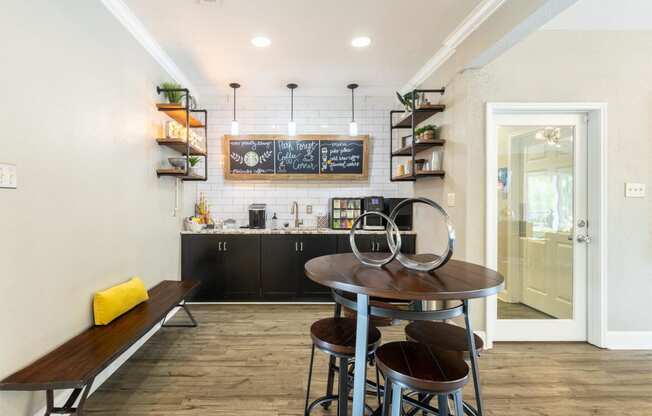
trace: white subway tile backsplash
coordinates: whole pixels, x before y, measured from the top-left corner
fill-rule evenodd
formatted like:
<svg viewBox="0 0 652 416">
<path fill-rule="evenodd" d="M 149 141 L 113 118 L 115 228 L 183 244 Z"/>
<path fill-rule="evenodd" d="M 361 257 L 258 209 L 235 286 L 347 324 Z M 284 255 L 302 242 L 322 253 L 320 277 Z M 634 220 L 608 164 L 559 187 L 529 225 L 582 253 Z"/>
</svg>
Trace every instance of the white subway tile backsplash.
<svg viewBox="0 0 652 416">
<path fill-rule="evenodd" d="M 208 181 L 197 185 L 197 193 L 203 192 L 208 200 L 213 215 L 219 219 L 234 218 L 240 226 L 248 223 L 247 206 L 252 203 L 267 203 L 269 216 L 276 212 L 280 223 L 289 222 L 291 218 L 290 211 L 292 202 L 296 200 L 300 205 L 300 216 L 307 223 L 315 223 L 318 212 L 328 213 L 328 198 L 363 196 L 380 194 L 388 197 L 409 196 L 413 194 L 412 183 L 389 182 L 389 110 L 395 108 L 395 99 L 391 97 L 356 97 L 356 115 L 360 133 L 370 135 L 370 151 L 369 180 L 362 181 L 226 181 L 223 175 L 223 134 L 229 134 L 232 115 L 232 97 L 210 97 L 210 101 L 201 103 L 209 110 L 209 132 L 208 150 L 209 154 Z M 348 134 L 348 124 L 350 120 L 350 97 L 295 97 L 295 120 L 297 124 L 297 133 L 324 134 Z M 241 134 L 286 134 L 290 108 L 288 97 L 238 97 L 238 114 Z M 306 214 L 307 204 L 313 205 L 313 214 Z"/>
</svg>

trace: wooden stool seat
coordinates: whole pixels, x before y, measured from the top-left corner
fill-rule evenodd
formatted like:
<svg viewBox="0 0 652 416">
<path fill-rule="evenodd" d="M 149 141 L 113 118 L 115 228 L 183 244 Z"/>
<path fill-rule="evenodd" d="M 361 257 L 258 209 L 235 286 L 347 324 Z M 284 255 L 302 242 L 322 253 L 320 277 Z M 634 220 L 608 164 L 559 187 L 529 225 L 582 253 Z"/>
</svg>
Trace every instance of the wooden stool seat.
<svg viewBox="0 0 652 416">
<path fill-rule="evenodd" d="M 407 388 L 424 392 L 439 393 L 449 393 L 461 389 L 468 381 L 469 368 L 465 362 L 454 352 L 440 350 L 424 344 L 408 341 L 386 343 L 376 350 L 376 364 L 385 376 Z"/>
<path fill-rule="evenodd" d="M 313 343 L 320 349 L 342 355 L 349 355 L 353 356 L 355 353 L 356 331 L 356 320 L 349 318 L 324 318 L 313 323 L 310 330 Z M 372 352 L 380 345 L 381 335 L 380 331 L 374 326 L 370 325 L 368 332 L 368 351 Z"/>
<path fill-rule="evenodd" d="M 463 352 L 468 352 L 467 334 L 465 329 L 461 327 L 443 322 L 425 321 L 415 321 L 406 326 L 405 330 L 406 338 L 411 341 L 433 346 L 441 350 Z M 482 351 L 483 347 L 483 342 L 481 338 L 474 334 L 475 346 L 478 352 Z"/>
</svg>

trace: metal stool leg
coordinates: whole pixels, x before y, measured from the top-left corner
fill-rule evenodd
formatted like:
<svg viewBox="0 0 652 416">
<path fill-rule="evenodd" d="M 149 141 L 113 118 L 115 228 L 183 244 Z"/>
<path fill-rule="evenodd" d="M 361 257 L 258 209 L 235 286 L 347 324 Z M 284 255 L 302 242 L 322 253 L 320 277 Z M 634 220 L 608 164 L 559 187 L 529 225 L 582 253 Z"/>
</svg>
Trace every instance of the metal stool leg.
<svg viewBox="0 0 652 416">
<path fill-rule="evenodd" d="M 392 388 L 392 395 L 391 416 L 401 416 L 402 410 L 402 388 L 399 384 L 393 383 Z"/>
<path fill-rule="evenodd" d="M 308 414 L 308 407 L 310 394 L 311 380 L 312 376 L 314 359 L 315 347 L 314 342 L 312 345 L 310 362 L 309 371 L 307 386 L 306 398 L 304 410 L 304 415 L 307 416 Z"/>
<path fill-rule="evenodd" d="M 328 379 L 327 380 L 326 396 L 333 396 L 334 380 L 335 372 L 334 368 L 335 368 L 336 361 L 335 357 L 331 355 L 329 358 Z M 334 317 L 337 318 L 341 316 L 342 305 L 336 302 L 334 310 Z M 330 406 L 330 402 L 322 403 L 322 407 L 327 410 Z"/>
<path fill-rule="evenodd" d="M 390 408 L 392 384 L 390 379 L 389 378 L 385 378 L 385 384 L 384 391 L 382 408 L 382 412 L 381 416 L 389 416 L 390 414 Z"/>
<path fill-rule="evenodd" d="M 378 404 L 379 408 L 381 406 L 380 381 L 379 370 L 377 365 L 375 365 L 376 379 L 376 389 Z"/>
<path fill-rule="evenodd" d="M 349 359 L 341 356 L 339 366 L 338 391 L 338 401 L 337 416 L 346 416 L 348 412 L 348 399 L 349 391 L 348 374 L 348 370 Z"/>
<path fill-rule="evenodd" d="M 463 310 L 467 336 L 467 342 L 469 349 L 471 365 L 477 409 L 477 416 L 483 416 L 483 409 L 481 391 L 477 358 L 477 353 L 474 336 L 470 322 L 469 311 L 469 300 L 463 300 Z"/>
<path fill-rule="evenodd" d="M 439 394 L 438 397 L 438 404 L 439 416 L 448 416 L 449 414 L 448 401 L 448 395 L 446 394 Z"/>
<path fill-rule="evenodd" d="M 455 409 L 455 416 L 462 416 L 464 415 L 463 404 L 462 395 L 462 391 L 461 389 L 453 393 L 453 394 Z"/>
</svg>

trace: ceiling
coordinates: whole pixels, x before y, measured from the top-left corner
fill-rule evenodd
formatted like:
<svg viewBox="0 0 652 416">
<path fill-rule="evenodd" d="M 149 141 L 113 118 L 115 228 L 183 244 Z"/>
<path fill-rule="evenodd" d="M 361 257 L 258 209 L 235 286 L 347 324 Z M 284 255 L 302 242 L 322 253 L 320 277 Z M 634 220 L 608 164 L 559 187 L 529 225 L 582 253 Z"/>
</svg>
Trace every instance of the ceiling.
<svg viewBox="0 0 652 416">
<path fill-rule="evenodd" d="M 576 30 L 637 31 L 652 31 L 652 1 L 648 0 L 580 0 L 560 14 L 543 27 L 544 30 Z"/>
<path fill-rule="evenodd" d="M 349 95 L 346 85 L 352 82 L 360 83 L 360 95 L 389 95 L 403 86 L 440 48 L 445 39 L 482 0 L 273 0 L 124 0 L 128 6 L 198 90 L 200 94 L 229 94 L 229 82 L 242 83 L 239 95 L 276 95 L 288 93 L 285 85 L 289 82 L 299 83 L 298 95 Z M 252 46 L 250 40 L 257 35 L 265 35 L 272 40 L 271 46 L 262 49 Z M 355 36 L 369 36 L 373 42 L 368 48 L 356 49 L 350 45 Z"/>
</svg>

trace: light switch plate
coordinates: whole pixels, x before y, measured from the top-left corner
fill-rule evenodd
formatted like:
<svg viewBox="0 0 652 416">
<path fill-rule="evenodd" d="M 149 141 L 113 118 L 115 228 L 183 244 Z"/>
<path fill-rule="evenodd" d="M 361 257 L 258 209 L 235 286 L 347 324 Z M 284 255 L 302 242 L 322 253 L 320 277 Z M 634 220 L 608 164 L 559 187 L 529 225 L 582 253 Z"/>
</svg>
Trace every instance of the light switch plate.
<svg viewBox="0 0 652 416">
<path fill-rule="evenodd" d="M 642 183 L 625 183 L 625 198 L 642 198 L 646 196 L 646 185 Z"/>
<path fill-rule="evenodd" d="M 17 171 L 15 165 L 11 164 L 0 163 L 0 188 L 8 188 L 13 189 L 17 188 Z"/>
<path fill-rule="evenodd" d="M 456 203 L 456 194 L 454 193 L 448 193 L 447 196 L 447 205 L 450 207 L 454 207 Z"/>
</svg>

